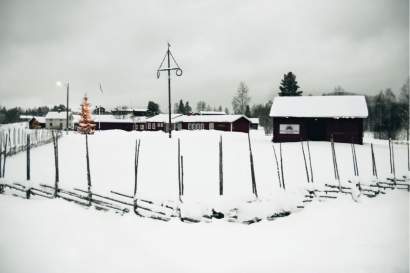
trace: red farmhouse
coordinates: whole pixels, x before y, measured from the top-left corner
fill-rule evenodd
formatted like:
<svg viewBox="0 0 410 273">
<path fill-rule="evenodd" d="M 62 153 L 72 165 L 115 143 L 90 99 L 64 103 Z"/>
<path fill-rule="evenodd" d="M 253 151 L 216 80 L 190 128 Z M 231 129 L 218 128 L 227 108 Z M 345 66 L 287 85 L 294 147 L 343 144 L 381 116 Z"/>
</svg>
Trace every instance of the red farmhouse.
<svg viewBox="0 0 410 273">
<path fill-rule="evenodd" d="M 337 142 L 363 144 L 363 121 L 368 115 L 368 110 L 364 96 L 304 96 L 300 97 L 275 97 L 269 116 L 273 117 L 273 142 L 293 142 L 310 140 L 315 141 L 330 141 L 331 137 Z"/>
</svg>

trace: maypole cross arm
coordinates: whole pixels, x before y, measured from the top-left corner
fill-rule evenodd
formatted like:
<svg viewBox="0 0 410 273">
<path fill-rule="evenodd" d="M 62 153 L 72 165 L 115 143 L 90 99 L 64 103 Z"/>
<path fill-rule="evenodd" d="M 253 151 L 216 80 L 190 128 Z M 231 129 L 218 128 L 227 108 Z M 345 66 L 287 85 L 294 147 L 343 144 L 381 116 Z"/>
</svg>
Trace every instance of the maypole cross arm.
<svg viewBox="0 0 410 273">
<path fill-rule="evenodd" d="M 160 71 L 167 71 L 176 70 L 176 74 L 177 76 L 181 76 L 183 73 L 182 69 L 180 69 L 179 65 L 178 65 L 168 47 L 168 51 L 167 51 L 161 64 L 158 70 L 157 71 L 157 79 L 159 79 L 160 75 Z M 162 66 L 168 54 L 171 56 L 175 63 L 177 67 L 175 68 L 169 68 L 171 67 L 161 69 Z M 168 46 L 170 46 L 169 43 Z M 169 59 L 169 56 L 168 57 Z"/>
</svg>

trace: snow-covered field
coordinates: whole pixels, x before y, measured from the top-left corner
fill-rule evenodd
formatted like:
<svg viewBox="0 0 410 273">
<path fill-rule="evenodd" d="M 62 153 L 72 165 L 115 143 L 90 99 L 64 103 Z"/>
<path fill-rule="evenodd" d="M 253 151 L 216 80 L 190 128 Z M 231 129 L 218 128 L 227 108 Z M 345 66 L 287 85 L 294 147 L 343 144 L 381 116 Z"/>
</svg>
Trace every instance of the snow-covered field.
<svg viewBox="0 0 410 273">
<path fill-rule="evenodd" d="M 133 212 L 120 216 L 113 213 L 86 209 L 60 199 L 50 200 L 37 197 L 27 200 L 6 195 L 0 196 L 0 272 L 269 272 L 409 272 L 409 192 L 402 190 L 395 190 L 371 199 L 364 196 L 356 203 L 347 195 L 340 195 L 337 199 L 320 202 L 315 200 L 300 211 L 274 221 L 264 220 L 252 226 L 213 219 L 212 223 L 186 224 L 175 218 L 167 222 L 137 217 Z M 180 137 L 184 168 L 184 202 L 199 207 L 235 206 L 262 216 L 272 211 L 296 206 L 307 185 L 305 166 L 300 143 L 286 143 L 282 146 L 286 192 L 280 189 L 271 139 L 260 131 L 251 131 L 251 138 L 259 202 L 249 204 L 243 201 L 253 199 L 247 135 L 242 133 L 224 133 L 217 131 L 187 131 L 173 132 L 173 138 L 162 132 L 126 132 L 113 130 L 101 132 L 89 137 L 90 163 L 93 192 L 108 196 L 112 190 L 131 195 L 134 190 L 134 155 L 136 138 L 141 140 L 138 176 L 138 196 L 152 200 L 178 200 L 178 179 L 177 144 Z M 85 136 L 71 133 L 59 140 L 60 187 L 70 190 L 74 188 L 87 189 L 85 147 Z M 40 183 L 52 185 L 55 177 L 53 145 L 49 144 L 31 150 L 31 184 L 36 186 Z M 310 142 L 314 184 L 323 185 L 334 180 L 332 154 L 329 142 Z M 25 152 L 7 158 L 6 177 L 1 183 L 24 182 L 26 165 Z M 335 147 L 341 180 L 346 181 L 354 176 L 350 144 L 335 143 Z M 379 141 L 374 145 L 378 175 L 381 180 L 390 175 L 389 151 L 387 142 Z M 370 139 L 366 139 L 364 145 L 356 147 L 360 178 L 365 180 L 372 175 Z M 405 145 L 395 145 L 396 176 L 407 175 L 407 151 Z M 218 145 L 221 133 L 223 138 L 224 198 L 219 198 Z M 185 206 L 189 213 L 195 213 L 195 209 Z M 276 152 L 280 145 L 275 144 Z"/>
</svg>

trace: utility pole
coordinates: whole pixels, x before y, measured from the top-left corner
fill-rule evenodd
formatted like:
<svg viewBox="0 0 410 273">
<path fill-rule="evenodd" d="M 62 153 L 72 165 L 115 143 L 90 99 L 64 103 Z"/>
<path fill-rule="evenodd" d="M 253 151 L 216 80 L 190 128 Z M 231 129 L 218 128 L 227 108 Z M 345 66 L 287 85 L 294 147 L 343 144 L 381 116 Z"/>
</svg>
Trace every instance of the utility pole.
<svg viewBox="0 0 410 273">
<path fill-rule="evenodd" d="M 172 70 L 176 70 L 176 74 L 177 76 L 181 76 L 183 72 L 182 71 L 176 62 L 169 48 L 170 48 L 170 44 L 168 42 L 168 49 L 166 54 L 158 70 L 157 71 L 157 78 L 161 77 L 160 76 L 160 71 L 168 71 L 168 86 L 169 106 L 169 138 L 171 138 L 171 133 L 172 129 L 171 124 L 171 82 L 170 71 Z M 175 68 L 171 68 L 170 65 L 170 56 L 171 56 L 175 63 L 177 67 Z M 161 69 L 163 63 L 168 56 L 168 68 L 165 68 Z"/>
</svg>

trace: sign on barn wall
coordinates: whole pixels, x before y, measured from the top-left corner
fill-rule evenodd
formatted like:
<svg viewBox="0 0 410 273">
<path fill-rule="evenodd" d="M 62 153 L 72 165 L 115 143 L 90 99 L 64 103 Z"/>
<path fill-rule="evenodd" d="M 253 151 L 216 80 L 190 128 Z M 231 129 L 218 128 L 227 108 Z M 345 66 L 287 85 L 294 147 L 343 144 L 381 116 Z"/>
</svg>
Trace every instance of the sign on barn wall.
<svg viewBox="0 0 410 273">
<path fill-rule="evenodd" d="M 279 127 L 280 134 L 299 134 L 300 132 L 300 125 L 298 124 L 280 124 L 280 129 Z"/>
</svg>

